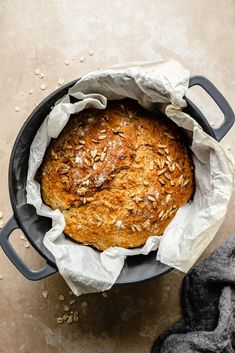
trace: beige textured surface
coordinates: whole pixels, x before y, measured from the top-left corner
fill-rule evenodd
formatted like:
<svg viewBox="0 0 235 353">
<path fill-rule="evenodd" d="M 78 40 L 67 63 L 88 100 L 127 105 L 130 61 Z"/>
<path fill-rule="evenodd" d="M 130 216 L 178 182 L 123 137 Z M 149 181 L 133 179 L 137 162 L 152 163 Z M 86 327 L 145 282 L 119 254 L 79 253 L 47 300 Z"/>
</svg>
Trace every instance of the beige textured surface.
<svg viewBox="0 0 235 353">
<path fill-rule="evenodd" d="M 0 207 L 6 221 L 12 213 L 8 195 L 7 176 L 7 168 L 12 146 L 19 129 L 35 104 L 56 87 L 59 77 L 63 77 L 66 81 L 78 77 L 91 70 L 133 60 L 152 60 L 172 57 L 179 60 L 194 73 L 200 73 L 211 79 L 227 98 L 235 109 L 235 72 L 234 59 L 235 5 L 234 1 L 205 0 L 152 1 L 135 0 L 125 1 L 86 1 L 68 2 L 64 0 L 59 1 L 32 1 L 20 0 L 12 2 L 2 0 L 0 4 L 0 42 L 1 46 L 0 61 L 1 96 L 0 119 L 0 196 Z M 57 327 L 56 318 L 62 311 L 62 305 L 57 298 L 60 293 L 67 293 L 68 289 L 60 276 L 56 275 L 43 281 L 34 283 L 26 280 L 10 263 L 4 254 L 0 250 L 0 272 L 4 277 L 0 282 L 0 327 L 1 333 L 0 352 L 68 353 L 75 352 L 118 353 L 127 352 L 144 353 L 149 351 L 153 339 L 180 316 L 179 295 L 183 275 L 176 271 L 158 280 L 134 286 L 120 287 L 113 288 L 105 299 L 100 293 L 79 298 L 74 306 L 81 312 L 81 319 L 75 324 Z M 235 206 L 232 199 L 230 208 L 225 220 L 214 241 L 205 252 L 204 256 L 235 232 L 234 214 Z M 43 262 L 32 249 L 26 249 L 19 238 L 20 232 L 15 231 L 12 238 L 14 245 L 24 259 L 35 267 L 39 267 Z M 202 107 L 213 123 L 218 122 L 221 115 L 209 99 L 203 95 L 197 96 L 197 104 Z M 230 145 L 235 156 L 234 129 L 222 140 Z M 37 67 L 46 77 L 42 80 L 33 74 Z M 47 300 L 41 296 L 42 290 L 48 290 L 49 296 Z M 88 307 L 82 309 L 79 303 L 88 301 Z M 39 86 L 45 82 L 48 88 L 43 92 Z M 87 53 L 91 48 L 95 52 L 92 57 Z M 17 105 L 21 108 L 19 112 L 13 111 Z M 79 62 L 81 56 L 85 56 L 85 62 Z M 33 89 L 35 93 L 28 95 L 29 89 Z M 199 95 L 200 90 L 191 90 Z M 69 65 L 64 64 L 65 60 L 69 60 Z"/>
</svg>

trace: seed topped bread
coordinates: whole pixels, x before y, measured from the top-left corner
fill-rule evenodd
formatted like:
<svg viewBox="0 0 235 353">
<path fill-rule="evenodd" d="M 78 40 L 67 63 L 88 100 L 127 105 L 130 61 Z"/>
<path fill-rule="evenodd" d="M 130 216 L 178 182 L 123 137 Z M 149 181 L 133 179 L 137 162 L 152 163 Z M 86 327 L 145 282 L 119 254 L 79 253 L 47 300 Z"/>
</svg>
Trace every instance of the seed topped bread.
<svg viewBox="0 0 235 353">
<path fill-rule="evenodd" d="M 46 152 L 39 174 L 43 202 L 53 209 L 59 209 L 63 214 L 66 222 L 65 233 L 79 243 L 92 246 L 100 250 L 115 246 L 130 248 L 142 246 L 151 235 L 161 235 L 176 213 L 179 207 L 190 200 L 194 191 L 194 179 L 193 166 L 189 151 L 179 128 L 167 118 L 157 113 L 150 113 L 135 103 L 127 100 L 108 102 L 106 110 L 88 109 L 70 117 L 70 120 L 57 139 L 52 140 Z"/>
</svg>

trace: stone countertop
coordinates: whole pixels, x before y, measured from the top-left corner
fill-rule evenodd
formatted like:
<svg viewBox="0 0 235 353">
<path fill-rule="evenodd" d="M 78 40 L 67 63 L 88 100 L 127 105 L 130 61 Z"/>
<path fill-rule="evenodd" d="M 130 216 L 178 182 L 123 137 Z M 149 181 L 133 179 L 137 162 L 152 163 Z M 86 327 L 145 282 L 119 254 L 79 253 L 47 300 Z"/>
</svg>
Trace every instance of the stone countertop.
<svg viewBox="0 0 235 353">
<path fill-rule="evenodd" d="M 20 128 L 31 111 L 42 99 L 57 87 L 60 78 L 66 82 L 79 77 L 92 70 L 131 61 L 155 60 L 173 58 L 178 60 L 191 70 L 192 74 L 202 74 L 211 80 L 220 90 L 235 110 L 235 68 L 234 64 L 235 4 L 233 0 L 227 0 L 222 3 L 218 0 L 169 0 L 164 2 L 159 0 L 99 1 L 29 1 L 23 0 L 11 1 L 2 0 L 0 4 L 0 77 L 1 81 L 0 148 L 0 209 L 4 215 L 4 221 L 9 219 L 12 213 L 8 192 L 7 170 L 12 146 Z M 180 317 L 179 293 L 184 275 L 177 271 L 172 272 L 162 278 L 137 285 L 113 287 L 105 298 L 101 293 L 78 297 L 70 310 L 79 312 L 79 321 L 69 324 L 57 325 L 57 318 L 64 314 L 63 305 L 69 303 L 73 299 L 66 284 L 58 274 L 39 282 L 30 282 L 21 275 L 0 250 L 0 273 L 3 277 L 0 281 L 0 328 L 1 334 L 0 353 L 32 352 L 63 353 L 85 352 L 102 353 L 142 353 L 149 352 L 153 339 Z M 201 257 L 206 256 L 224 240 L 235 232 L 234 214 L 235 210 L 234 195 L 226 217 L 216 237 Z M 190 94 L 205 113 L 212 124 L 218 124 L 222 115 L 210 99 L 196 87 Z M 26 248 L 20 237 L 21 231 L 14 231 L 11 238 L 12 243 L 22 257 L 34 268 L 39 268 L 43 262 L 39 256 L 31 247 Z M 222 141 L 231 145 L 231 152 L 235 156 L 234 127 Z M 66 300 L 61 302 L 58 298 L 60 294 L 66 295 Z M 43 290 L 49 292 L 46 300 L 42 294 Z M 34 75 L 37 68 L 41 75 Z"/>
</svg>

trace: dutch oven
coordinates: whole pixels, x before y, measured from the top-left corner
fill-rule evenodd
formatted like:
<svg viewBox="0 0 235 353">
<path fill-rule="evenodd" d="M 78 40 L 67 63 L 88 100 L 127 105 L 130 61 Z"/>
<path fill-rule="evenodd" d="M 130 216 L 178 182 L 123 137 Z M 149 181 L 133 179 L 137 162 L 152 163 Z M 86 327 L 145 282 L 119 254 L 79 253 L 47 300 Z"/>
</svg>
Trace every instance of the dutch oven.
<svg viewBox="0 0 235 353">
<path fill-rule="evenodd" d="M 37 215 L 34 207 L 26 203 L 26 185 L 28 166 L 28 162 L 30 147 L 35 135 L 46 116 L 50 113 L 52 106 L 67 93 L 69 88 L 73 86 L 78 80 L 74 80 L 56 90 L 43 100 L 34 110 L 25 122 L 17 137 L 12 150 L 9 166 L 8 183 L 9 181 L 9 193 L 14 214 L 0 232 L 0 245 L 10 260 L 24 276 L 30 280 L 39 280 L 47 277 L 57 272 L 57 269 L 54 257 L 46 248 L 43 243 L 44 234 L 51 228 L 51 220 Z M 224 116 L 224 120 L 219 128 L 212 128 L 205 117 L 199 109 L 186 97 L 187 107 L 183 110 L 197 121 L 206 133 L 218 141 L 222 139 L 233 125 L 235 117 L 231 107 L 223 96 L 213 84 L 207 79 L 201 76 L 195 76 L 190 78 L 189 87 L 196 85 L 201 86 L 211 97 L 222 111 Z M 140 255 L 128 257 L 116 283 L 121 284 L 136 283 L 161 276 L 174 269 L 163 264 L 156 260 L 156 250 L 148 255 Z M 19 256 L 9 242 L 9 237 L 13 230 L 20 228 L 28 240 L 38 253 L 46 260 L 46 264 L 42 269 L 35 271 L 29 268 Z"/>
</svg>

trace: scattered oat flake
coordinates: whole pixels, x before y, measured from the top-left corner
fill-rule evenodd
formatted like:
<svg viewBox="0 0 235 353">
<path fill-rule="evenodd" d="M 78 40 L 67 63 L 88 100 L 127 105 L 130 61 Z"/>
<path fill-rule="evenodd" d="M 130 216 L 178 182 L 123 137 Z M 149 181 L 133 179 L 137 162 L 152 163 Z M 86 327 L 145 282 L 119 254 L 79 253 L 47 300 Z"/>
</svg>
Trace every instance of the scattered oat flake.
<svg viewBox="0 0 235 353">
<path fill-rule="evenodd" d="M 99 135 L 98 138 L 98 140 L 102 140 L 107 138 L 107 135 Z"/>
<path fill-rule="evenodd" d="M 143 201 L 143 199 L 137 196 L 136 196 L 134 200 L 136 203 Z"/>
<path fill-rule="evenodd" d="M 167 160 L 171 163 L 172 163 L 172 159 L 171 156 L 167 156 Z"/>
<path fill-rule="evenodd" d="M 42 79 L 46 76 L 42 73 L 40 73 L 39 76 L 40 79 Z"/>
<path fill-rule="evenodd" d="M 39 75 L 40 74 L 40 70 L 38 69 L 37 69 L 34 71 L 35 75 Z"/>
<path fill-rule="evenodd" d="M 143 229 L 148 229 L 149 230 L 151 226 L 150 220 L 148 219 L 143 223 L 142 227 L 143 225 Z"/>
<path fill-rule="evenodd" d="M 64 323 L 63 322 L 63 318 L 62 317 L 58 317 L 57 319 L 57 323 L 60 324 Z"/>
<path fill-rule="evenodd" d="M 163 185 L 165 185 L 165 181 L 163 179 L 159 178 L 159 182 Z M 172 180 L 171 182 L 173 182 Z"/>
<path fill-rule="evenodd" d="M 159 149 L 157 152 L 158 154 L 163 155 L 164 155 L 164 150 Z"/>
<path fill-rule="evenodd" d="M 169 180 L 171 180 L 171 176 L 167 173 L 164 173 L 164 176 Z"/>
<path fill-rule="evenodd" d="M 106 156 L 106 153 L 104 152 L 103 151 L 100 157 L 101 162 L 103 162 Z"/>
<path fill-rule="evenodd" d="M 68 319 L 67 320 L 68 323 L 72 323 L 73 322 L 73 318 L 72 315 L 69 315 Z"/>
<path fill-rule="evenodd" d="M 150 196 L 148 196 L 148 200 L 152 202 L 155 202 L 156 200 L 154 197 Z"/>
<path fill-rule="evenodd" d="M 132 223 L 131 228 L 134 233 L 136 230 L 134 225 Z"/>
<path fill-rule="evenodd" d="M 124 134 L 120 132 L 119 131 L 118 135 L 123 138 L 125 138 Z"/>
<path fill-rule="evenodd" d="M 48 291 L 43 291 L 42 294 L 42 295 L 46 300 L 48 297 Z"/>
<path fill-rule="evenodd" d="M 155 202 L 153 202 L 152 205 L 155 210 L 157 207 L 157 203 Z"/>
<path fill-rule="evenodd" d="M 164 135 L 173 140 L 175 139 L 174 136 L 173 137 L 170 133 L 164 132 Z"/>
<path fill-rule="evenodd" d="M 77 301 L 74 299 L 70 301 L 69 304 L 72 305 Z"/>
<path fill-rule="evenodd" d="M 32 90 L 34 89 L 30 89 L 28 93 L 31 94 L 33 94 L 34 91 Z"/>
<path fill-rule="evenodd" d="M 170 201 L 172 196 L 170 195 L 172 194 L 167 194 L 165 201 L 167 203 Z"/>
<path fill-rule="evenodd" d="M 104 298 L 107 298 L 108 296 L 109 295 L 105 292 L 103 292 L 102 295 Z"/>
<path fill-rule="evenodd" d="M 21 233 L 19 237 L 20 239 L 21 240 L 25 240 L 25 236 L 22 234 Z"/>
<path fill-rule="evenodd" d="M 93 149 L 95 150 L 91 150 L 90 153 L 93 159 L 94 158 L 95 158 L 97 154 L 98 150 L 97 152 L 97 149 Z"/>
<path fill-rule="evenodd" d="M 67 65 L 69 65 L 69 61 L 67 60 L 65 60 L 64 64 Z"/>
<path fill-rule="evenodd" d="M 24 244 L 25 248 L 29 248 L 30 245 L 28 241 L 27 242 L 26 240 Z"/>
<path fill-rule="evenodd" d="M 68 318 L 68 314 L 67 313 L 63 315 L 63 319 L 65 322 Z"/>
<path fill-rule="evenodd" d="M 81 304 L 82 307 L 87 307 L 88 305 L 89 304 L 85 301 L 81 302 Z"/>
<path fill-rule="evenodd" d="M 79 62 L 84 62 L 85 61 L 85 57 L 83 56 L 82 57 L 81 56 L 79 60 L 81 61 Z"/>
<path fill-rule="evenodd" d="M 93 217 L 96 221 L 103 222 L 103 218 L 95 214 L 94 213 Z"/>
<path fill-rule="evenodd" d="M 60 301 L 64 301 L 65 300 L 65 296 L 61 294 L 61 296 L 60 294 L 58 298 Z"/>
<path fill-rule="evenodd" d="M 154 161 L 150 161 L 149 168 L 151 171 L 154 169 Z"/>
<path fill-rule="evenodd" d="M 87 166 L 90 167 L 91 165 L 90 161 L 88 159 L 84 158 L 84 161 Z"/>
<path fill-rule="evenodd" d="M 183 182 L 183 186 L 186 186 L 189 182 L 189 180 L 187 180 Z"/>
<path fill-rule="evenodd" d="M 159 176 L 165 173 L 167 169 L 168 168 L 164 168 L 160 170 L 157 174 Z"/>
<path fill-rule="evenodd" d="M 47 87 L 45 83 L 40 86 L 41 90 L 46 90 Z"/>
<path fill-rule="evenodd" d="M 73 321 L 76 322 L 80 319 L 79 318 L 78 315 L 74 315 L 73 317 Z"/>
<path fill-rule="evenodd" d="M 70 309 L 68 305 L 64 305 L 63 309 L 64 307 L 64 311 L 68 312 Z"/>
<path fill-rule="evenodd" d="M 58 80 L 58 83 L 61 87 L 63 85 L 65 81 L 63 77 L 62 79 L 61 76 Z"/>
<path fill-rule="evenodd" d="M 16 106 L 14 110 L 16 111 L 14 112 L 19 112 L 20 111 L 20 107 L 18 106 Z"/>
<path fill-rule="evenodd" d="M 183 175 L 182 173 L 178 179 L 178 183 L 181 184 L 183 180 Z"/>
<path fill-rule="evenodd" d="M 3 214 L 0 210 L 0 219 L 4 218 L 3 217 Z"/>
<path fill-rule="evenodd" d="M 94 55 L 94 51 L 93 50 L 89 50 L 89 55 L 92 56 Z"/>
</svg>

